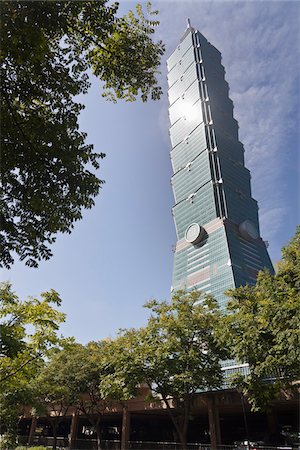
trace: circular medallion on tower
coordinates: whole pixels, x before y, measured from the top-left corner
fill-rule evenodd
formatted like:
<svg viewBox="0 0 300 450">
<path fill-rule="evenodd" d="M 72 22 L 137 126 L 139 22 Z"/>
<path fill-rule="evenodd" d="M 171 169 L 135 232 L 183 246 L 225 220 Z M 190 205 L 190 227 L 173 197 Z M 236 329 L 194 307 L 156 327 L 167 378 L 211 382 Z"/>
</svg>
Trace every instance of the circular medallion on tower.
<svg viewBox="0 0 300 450">
<path fill-rule="evenodd" d="M 252 239 L 256 240 L 259 236 L 258 230 L 257 229 L 253 222 L 250 221 L 250 220 L 246 220 L 240 224 L 239 227 L 239 231 L 242 236 L 247 239 Z"/>
<path fill-rule="evenodd" d="M 204 235 L 205 231 L 203 227 L 202 227 L 197 223 L 191 223 L 187 228 L 185 232 L 185 239 L 187 242 L 195 245 L 201 241 Z"/>
</svg>

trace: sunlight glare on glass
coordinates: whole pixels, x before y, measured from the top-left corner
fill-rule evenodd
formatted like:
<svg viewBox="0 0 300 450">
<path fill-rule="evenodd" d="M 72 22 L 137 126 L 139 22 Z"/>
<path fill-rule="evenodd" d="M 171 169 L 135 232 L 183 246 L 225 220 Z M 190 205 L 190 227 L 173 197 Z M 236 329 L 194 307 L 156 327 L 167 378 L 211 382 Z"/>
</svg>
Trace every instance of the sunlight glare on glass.
<svg viewBox="0 0 300 450">
<path fill-rule="evenodd" d="M 190 121 L 194 121 L 198 116 L 198 111 L 196 106 L 194 104 L 194 107 L 191 103 L 184 101 L 182 101 L 181 107 L 182 115 L 186 120 Z"/>
</svg>

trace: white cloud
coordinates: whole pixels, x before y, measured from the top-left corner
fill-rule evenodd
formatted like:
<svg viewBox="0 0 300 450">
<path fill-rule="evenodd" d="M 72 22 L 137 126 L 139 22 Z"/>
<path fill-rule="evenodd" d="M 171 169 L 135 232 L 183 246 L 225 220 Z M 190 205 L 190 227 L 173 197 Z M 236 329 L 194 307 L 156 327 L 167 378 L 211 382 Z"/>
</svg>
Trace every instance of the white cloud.
<svg viewBox="0 0 300 450">
<path fill-rule="evenodd" d="M 286 210 L 283 208 L 278 207 L 271 209 L 267 209 L 260 214 L 260 223 L 261 227 L 266 228 L 268 228 L 269 232 L 268 233 L 268 238 L 271 239 L 275 238 L 277 234 L 284 225 L 286 221 Z"/>
</svg>

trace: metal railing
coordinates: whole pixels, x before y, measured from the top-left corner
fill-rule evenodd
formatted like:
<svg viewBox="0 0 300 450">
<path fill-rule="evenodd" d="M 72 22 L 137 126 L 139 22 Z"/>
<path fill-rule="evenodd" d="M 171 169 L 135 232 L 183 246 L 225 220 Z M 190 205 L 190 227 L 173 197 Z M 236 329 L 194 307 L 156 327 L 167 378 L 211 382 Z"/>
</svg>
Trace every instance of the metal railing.
<svg viewBox="0 0 300 450">
<path fill-rule="evenodd" d="M 283 446 L 285 445 L 276 446 L 250 445 L 249 448 L 246 444 L 232 445 L 220 445 L 212 449 L 210 444 L 196 443 L 188 443 L 186 450 L 299 450 L 299 446 Z M 161 441 L 157 442 L 147 441 L 129 441 L 129 445 L 127 450 L 181 450 L 182 448 L 180 442 L 167 442 Z M 23 446 L 29 449 L 34 446 L 43 446 L 48 448 L 49 450 L 53 448 L 54 441 L 54 437 L 36 436 L 34 437 L 32 445 L 28 445 L 28 436 L 19 436 L 18 439 L 19 446 Z M 97 443 L 96 439 L 76 439 L 76 450 L 97 450 Z M 121 443 L 120 440 L 101 440 L 101 446 L 102 450 L 120 450 Z M 56 450 L 69 450 L 69 443 L 67 438 L 57 437 L 56 444 Z"/>
<path fill-rule="evenodd" d="M 128 450 L 180 450 L 183 448 L 179 442 L 161 442 L 141 441 L 130 441 L 129 444 Z M 187 450 L 211 450 L 210 445 L 197 443 L 187 443 Z M 220 450 L 226 450 L 224 447 L 224 449 L 220 447 Z M 231 446 L 228 450 L 232 450 Z"/>
</svg>

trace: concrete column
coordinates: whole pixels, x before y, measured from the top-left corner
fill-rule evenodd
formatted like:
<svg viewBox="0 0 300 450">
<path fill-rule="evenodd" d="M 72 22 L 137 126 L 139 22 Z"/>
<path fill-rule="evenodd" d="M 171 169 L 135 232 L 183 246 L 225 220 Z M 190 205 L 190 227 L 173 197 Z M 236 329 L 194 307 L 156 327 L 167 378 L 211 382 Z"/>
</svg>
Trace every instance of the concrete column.
<svg viewBox="0 0 300 450">
<path fill-rule="evenodd" d="M 130 434 L 130 413 L 127 408 L 126 405 L 123 409 L 122 421 L 122 425 L 121 444 L 121 450 L 128 450 L 129 446 Z"/>
<path fill-rule="evenodd" d="M 33 443 L 34 438 L 37 425 L 37 417 L 33 416 L 35 417 L 32 417 L 29 433 L 28 441 L 28 445 L 32 445 Z"/>
<path fill-rule="evenodd" d="M 73 413 L 72 418 L 70 430 L 69 441 L 69 449 L 71 450 L 76 448 L 76 445 L 78 430 L 79 417 L 77 412 L 75 413 Z"/>
<path fill-rule="evenodd" d="M 208 410 L 209 426 L 210 436 L 211 446 L 211 450 L 216 450 L 217 446 L 221 444 L 221 437 L 220 428 L 219 413 L 216 404 L 214 395 L 208 395 L 207 398 L 207 406 Z"/>
</svg>

